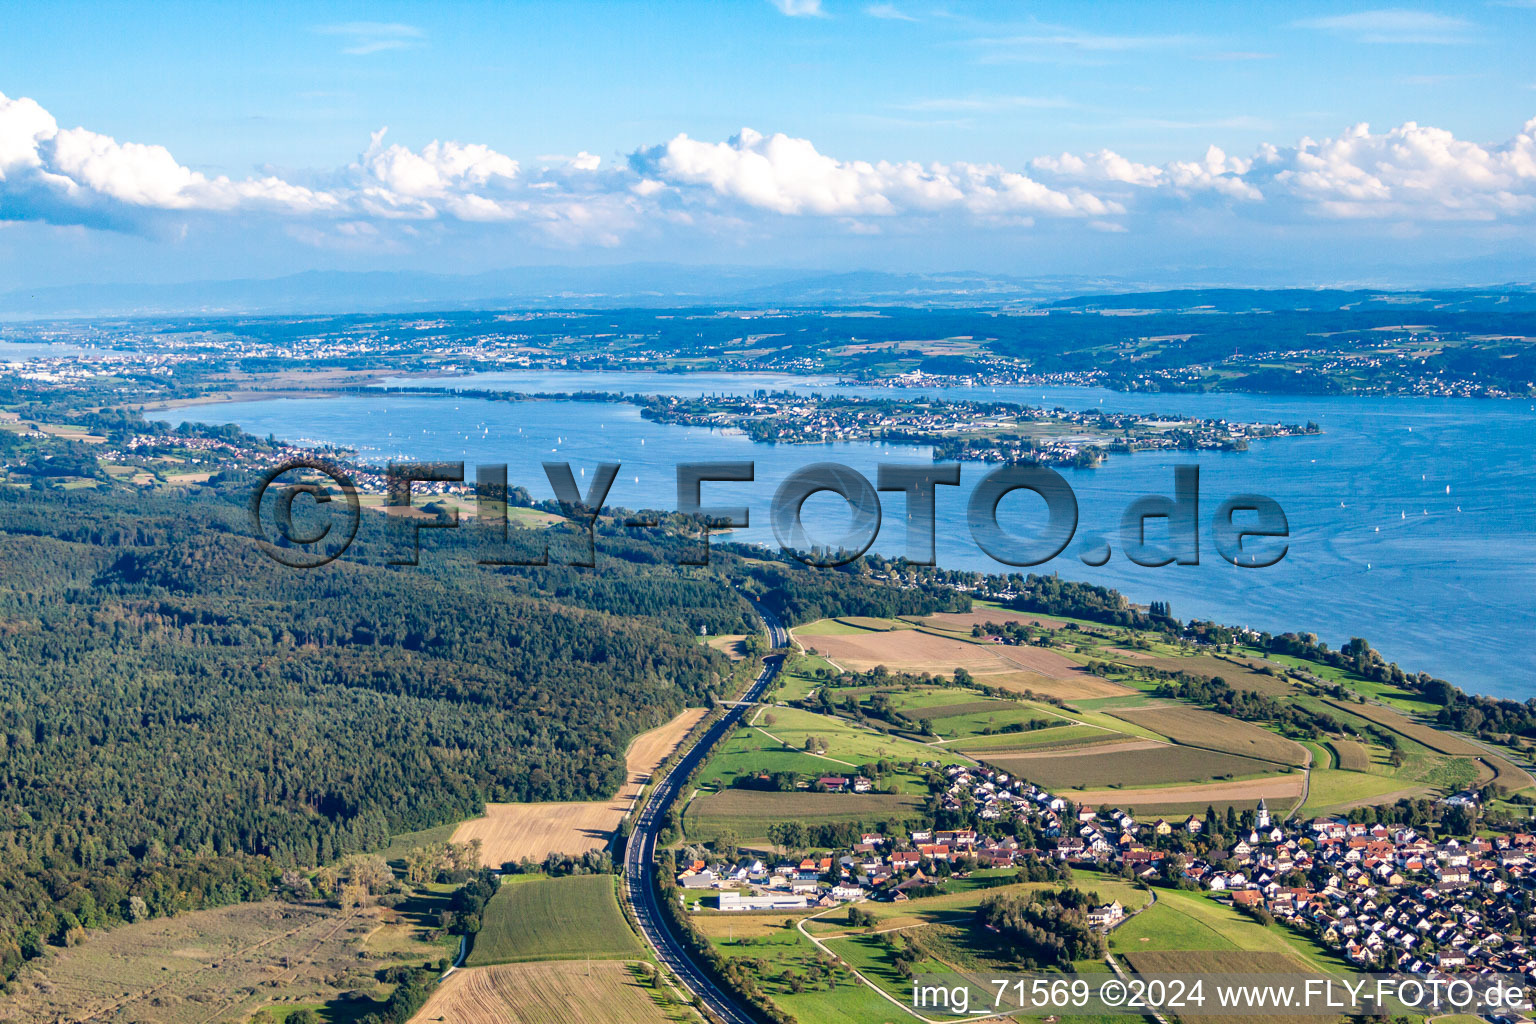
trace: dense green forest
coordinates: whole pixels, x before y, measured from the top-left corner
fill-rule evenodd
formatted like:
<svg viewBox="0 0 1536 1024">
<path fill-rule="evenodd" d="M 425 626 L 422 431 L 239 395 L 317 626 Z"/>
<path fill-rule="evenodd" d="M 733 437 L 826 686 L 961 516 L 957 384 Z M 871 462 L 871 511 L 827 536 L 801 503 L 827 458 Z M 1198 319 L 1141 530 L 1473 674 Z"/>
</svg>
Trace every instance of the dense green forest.
<svg viewBox="0 0 1536 1024">
<path fill-rule="evenodd" d="M 695 639 L 698 623 L 725 633 L 748 628 L 748 608 L 717 573 L 675 567 L 653 544 L 614 533 L 601 539 L 602 568 L 491 569 L 454 557 L 426 531 L 421 567 L 390 567 L 365 529 L 354 556 L 307 573 L 273 563 L 249 541 L 240 486 L 163 497 L 108 491 L 0 490 L 0 905 L 0 965 L 6 977 L 46 942 L 76 942 L 83 929 L 125 918 L 138 895 L 151 915 L 265 896 L 282 866 L 316 864 L 383 844 L 389 835 L 473 815 L 485 800 L 585 799 L 610 795 L 623 778 L 627 740 L 725 688 L 729 661 Z"/>
</svg>

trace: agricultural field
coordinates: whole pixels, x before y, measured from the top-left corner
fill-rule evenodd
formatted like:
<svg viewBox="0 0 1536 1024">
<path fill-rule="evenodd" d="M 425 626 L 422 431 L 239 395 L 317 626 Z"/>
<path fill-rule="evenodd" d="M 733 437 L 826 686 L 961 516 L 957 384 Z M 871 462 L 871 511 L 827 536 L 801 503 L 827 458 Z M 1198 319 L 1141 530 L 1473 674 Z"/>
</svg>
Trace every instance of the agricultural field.
<svg viewBox="0 0 1536 1024">
<path fill-rule="evenodd" d="M 1064 722 L 1061 716 L 1045 712 L 1035 708 L 1009 701 L 986 699 L 910 710 L 910 716 L 920 721 L 926 719 L 930 724 L 934 735 L 950 739 L 978 736 L 996 732 L 1010 726 L 1028 726 L 1032 723 Z"/>
<path fill-rule="evenodd" d="M 442 983 L 410 1024 L 446 1021 L 455 1024 L 566 1024 L 575 1020 L 587 1024 L 668 1024 L 700 1020 L 688 1006 L 676 1003 L 666 988 L 654 988 L 642 981 L 635 964 L 611 961 L 581 962 L 557 961 L 499 965 L 458 970 Z"/>
<path fill-rule="evenodd" d="M 1186 976 L 1239 975 L 1311 975 L 1302 962 L 1287 953 L 1254 952 L 1250 950 L 1219 949 L 1215 950 L 1168 952 L 1157 950 L 1125 954 L 1124 961 L 1137 975 L 1182 975 Z M 1254 1013 L 1225 1015 L 1210 1013 L 1199 1017 L 1201 1024 L 1286 1024 L 1295 1021 L 1295 1016 Z M 1319 1016 L 1317 1024 L 1331 1024 L 1341 1018 L 1337 1016 Z"/>
<path fill-rule="evenodd" d="M 1067 701 L 1135 695 L 1138 691 L 1101 677 L 1090 674 L 1084 669 L 1080 674 L 1065 677 L 1044 675 L 1036 672 L 1006 672 L 986 676 L 982 681 L 989 685 L 1003 688 L 1025 697 L 1035 696 Z"/>
<path fill-rule="evenodd" d="M 798 709 L 774 707 L 762 713 L 756 720 L 755 728 L 793 751 L 805 751 L 806 740 L 814 738 L 824 744 L 816 748 L 825 755 L 815 759 L 820 762 L 819 773 L 834 773 L 883 759 L 902 761 L 913 760 L 937 760 L 964 763 L 968 760 L 958 754 L 872 730 L 845 720 Z M 704 778 L 712 777 L 706 767 Z"/>
<path fill-rule="evenodd" d="M 708 840 L 725 830 L 733 831 L 742 840 L 764 840 L 770 824 L 792 819 L 812 824 L 863 823 L 873 827 L 884 821 L 895 827 L 919 819 L 923 798 L 908 795 L 769 792 L 746 790 L 728 790 L 724 792 L 697 795 L 689 804 L 684 814 L 684 829 L 691 840 Z"/>
<path fill-rule="evenodd" d="M 630 928 L 616 900 L 614 875 L 584 875 L 559 878 L 538 878 L 504 884 L 487 905 L 481 930 L 475 937 L 466 965 L 475 967 L 535 960 L 639 958 L 644 954 L 639 940 Z"/>
<path fill-rule="evenodd" d="M 1348 703 L 1324 698 L 1321 702 L 1332 708 L 1366 720 L 1409 739 L 1433 751 L 1454 756 L 1477 757 L 1484 753 L 1483 749 L 1457 736 L 1419 724 L 1401 713 L 1376 704 Z"/>
<path fill-rule="evenodd" d="M 872 631 L 883 631 L 915 628 L 912 623 L 900 618 L 860 616 L 842 616 L 835 620 L 846 626 Z"/>
<path fill-rule="evenodd" d="M 947 675 L 962 667 L 988 684 L 1062 697 L 1112 696 L 1132 692 L 1126 688 L 1091 675 L 1082 665 L 1053 649 L 1031 646 L 1014 646 L 975 641 L 966 633 L 946 633 L 901 623 L 902 627 L 880 631 L 849 625 L 852 620 L 822 620 L 793 630 L 802 643 L 849 671 L 866 671 L 882 665 L 893 671 Z M 872 624 L 885 620 L 862 620 Z"/>
<path fill-rule="evenodd" d="M 1121 786 L 1131 793 L 1130 786 L 1151 786 L 1212 781 L 1222 776 L 1243 777 L 1267 774 L 1276 770 L 1273 763 L 1200 748 L 1169 745 L 1144 740 L 1107 746 L 1006 755 L 988 754 L 986 761 L 1009 773 L 1063 795 L 1072 795 L 1076 790 Z"/>
<path fill-rule="evenodd" d="M 1307 975 L 1312 973 L 1295 957 L 1285 953 L 1221 949 L 1206 951 L 1149 951 L 1128 953 L 1123 958 L 1132 971 L 1140 975 L 1175 975 L 1192 976 L 1274 974 Z M 1296 1020 L 1295 1016 L 1254 1014 L 1238 1015 L 1207 1014 L 1199 1017 L 1201 1024 L 1287 1024 Z M 1330 1024 L 1340 1018 L 1324 1016 L 1317 1018 L 1319 1024 Z"/>
<path fill-rule="evenodd" d="M 1368 773 L 1375 777 L 1395 780 L 1396 784 L 1372 798 L 1357 797 L 1344 802 L 1350 806 L 1389 804 L 1403 797 L 1444 794 L 1487 783 L 1498 774 L 1490 755 L 1457 737 L 1421 726 L 1386 708 L 1311 697 L 1297 697 L 1297 702 L 1334 719 L 1357 734 L 1384 736 L 1396 743 L 1391 753 L 1383 742 L 1364 742 L 1372 763 Z M 1507 775 L 1512 786 L 1523 787 L 1526 773 L 1510 765 L 1515 771 Z M 1323 779 L 1323 794 L 1331 796 L 1328 785 L 1346 786 L 1346 780 Z M 1436 743 L 1435 749 L 1425 745 L 1398 728 L 1409 730 Z M 1459 755 L 1441 751 L 1449 748 L 1477 750 L 1478 755 Z M 1309 811 L 1328 806 L 1309 796 L 1307 807 Z M 1355 781 L 1347 785 L 1379 789 L 1379 784 Z"/>
<path fill-rule="evenodd" d="M 1239 950 L 1231 948 L 1209 950 L 1147 951 L 1127 952 L 1126 958 L 1132 969 L 1141 974 L 1183 974 L 1187 975 L 1218 974 L 1308 973 L 1305 965 L 1288 953 Z"/>
<path fill-rule="evenodd" d="M 1301 970 L 1341 973 L 1347 969 L 1342 961 L 1301 934 L 1284 927 L 1262 925 L 1228 905 L 1204 894 L 1174 890 L 1158 889 L 1156 904 L 1110 933 L 1110 951 L 1131 958 L 1157 951 L 1175 959 L 1182 952 L 1240 951 L 1254 959 L 1287 957 L 1298 961 Z M 1191 973 L 1175 968 L 1167 973 Z"/>
<path fill-rule="evenodd" d="M 1134 737 L 1093 726 L 1073 724 L 1023 732 L 974 737 L 950 741 L 945 744 L 970 756 L 985 759 L 990 755 L 1003 756 L 1009 752 L 1027 752 L 1063 748 L 1074 749 L 1135 741 Z"/>
<path fill-rule="evenodd" d="M 664 725 L 641 734 L 631 744 L 625 756 L 630 777 L 614 798 L 604 801 L 487 804 L 485 816 L 460 823 L 451 836 L 456 844 L 482 840 L 482 865 L 499 868 L 504 862 L 541 861 L 550 853 L 575 854 L 605 847 L 657 766 L 671 753 L 698 721 L 707 713 L 705 709 L 690 709 Z"/>
<path fill-rule="evenodd" d="M 1365 773 L 1371 771 L 1374 765 L 1374 761 L 1371 755 L 1371 747 L 1358 741 L 1338 739 L 1329 741 L 1329 745 L 1333 752 L 1337 767 L 1342 770 Z"/>
<path fill-rule="evenodd" d="M 1202 815 L 1209 806 L 1221 811 L 1230 805 L 1238 810 L 1254 809 L 1261 797 L 1278 816 L 1301 798 L 1306 781 L 1305 773 L 1297 772 L 1243 781 L 1216 782 L 1194 785 L 1135 788 L 1106 788 L 1067 792 L 1070 798 L 1083 805 L 1096 806 L 1103 804 L 1135 809 L 1138 815 L 1158 815 L 1171 819 L 1191 814 Z"/>
<path fill-rule="evenodd" d="M 446 952 L 424 943 L 414 943 L 398 953 L 370 948 L 370 937 L 405 920 L 398 912 L 375 906 L 351 914 L 320 905 L 279 903 L 267 901 L 192 912 L 93 933 L 88 942 L 69 949 L 50 949 L 46 956 L 29 964 L 0 1006 L 0 1020 L 28 1024 L 43 1021 L 121 1020 L 144 1024 L 194 1024 L 247 1020 L 259 1009 L 322 1005 L 352 991 L 380 1001 L 389 991 L 375 980 L 375 972 L 393 963 L 420 963 Z M 365 999 L 356 1005 L 362 1014 L 372 1005 Z"/>
<path fill-rule="evenodd" d="M 1298 767 L 1307 765 L 1308 753 L 1300 744 L 1250 723 L 1225 715 L 1197 708 L 1164 703 L 1143 707 L 1114 709 L 1106 712 L 1112 716 L 1150 729 L 1180 744 Z"/>
<path fill-rule="evenodd" d="M 1168 738 L 1144 726 L 1122 719 L 1113 717 L 1107 712 L 1088 709 L 1076 709 L 1073 717 L 1081 723 L 1094 726 L 1110 731 L 1160 742 L 1169 742 Z"/>
<path fill-rule="evenodd" d="M 928 709 L 941 706 L 961 704 L 991 698 L 981 698 L 974 690 L 961 686 L 936 685 L 905 690 L 885 690 L 879 691 L 888 693 L 892 704 L 895 708 L 914 718 L 929 714 Z M 845 691 L 865 696 L 877 690 L 875 686 L 860 689 L 856 688 Z"/>
<path fill-rule="evenodd" d="M 1307 802 L 1300 811 L 1305 816 L 1341 812 L 1355 807 L 1395 803 L 1398 799 L 1425 796 L 1433 791 L 1427 787 L 1408 784 L 1402 777 L 1336 769 L 1319 769 L 1311 772 Z"/>
<path fill-rule="evenodd" d="M 850 770 L 848 762 L 818 756 L 800 749 L 791 748 L 765 731 L 770 725 L 763 728 L 747 726 L 737 729 L 712 755 L 700 778 L 701 784 L 716 789 L 730 789 L 737 778 L 763 771 L 771 773 L 788 771 L 811 777 L 829 774 L 839 774 Z"/>
</svg>

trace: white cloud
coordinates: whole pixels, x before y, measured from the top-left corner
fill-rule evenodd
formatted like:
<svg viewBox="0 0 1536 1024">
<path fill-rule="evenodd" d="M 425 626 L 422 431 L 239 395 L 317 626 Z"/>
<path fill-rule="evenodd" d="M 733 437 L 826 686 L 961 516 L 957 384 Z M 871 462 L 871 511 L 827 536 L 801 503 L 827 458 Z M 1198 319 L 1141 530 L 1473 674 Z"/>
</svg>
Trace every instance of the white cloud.
<svg viewBox="0 0 1536 1024">
<path fill-rule="evenodd" d="M 902 11 L 892 4 L 888 3 L 874 3 L 864 7 L 864 12 L 871 17 L 887 20 L 896 20 L 910 22 L 916 22 L 918 19 Z"/>
<path fill-rule="evenodd" d="M 409 24 L 365 21 L 357 21 L 316 27 L 315 32 L 341 37 L 345 42 L 343 52 L 349 55 L 361 56 L 381 52 L 414 48 L 422 45 L 425 35 L 421 29 Z"/>
<path fill-rule="evenodd" d="M 235 181 L 223 176 L 211 178 L 180 165 L 163 146 L 125 143 L 83 128 L 60 130 L 54 118 L 35 101 L 25 98 L 13 100 L 0 93 L 0 218 L 127 227 L 135 223 L 141 211 L 227 211 L 242 208 L 293 214 L 322 213 L 337 207 L 335 197 L 269 176 Z"/>
<path fill-rule="evenodd" d="M 418 152 L 399 145 L 382 146 L 386 128 L 372 135 L 370 146 L 360 158 L 360 168 L 376 183 L 397 194 L 411 198 L 442 197 L 452 192 L 490 187 L 497 188 L 517 178 L 520 169 L 517 162 L 485 146 L 433 141 Z"/>
<path fill-rule="evenodd" d="M 1081 156 L 1065 153 L 1058 157 L 1040 157 L 1030 162 L 1032 168 L 1063 177 L 1091 181 L 1116 182 L 1151 187 L 1158 185 L 1163 177 L 1163 171 L 1158 167 L 1135 163 L 1107 149 Z"/>
<path fill-rule="evenodd" d="M 1317 29 L 1348 37 L 1358 42 L 1381 44 L 1403 43 L 1424 44 L 1452 44 L 1468 41 L 1474 26 L 1463 18 L 1423 11 L 1403 9 L 1380 9 L 1300 20 L 1294 23 L 1297 27 Z"/>
<path fill-rule="evenodd" d="M 1493 147 L 1458 139 L 1448 131 L 1409 122 L 1384 133 L 1374 133 L 1360 123 L 1335 137 L 1318 141 L 1306 137 L 1290 148 L 1264 144 L 1249 158 L 1231 158 L 1213 145 L 1200 161 L 1175 161 L 1158 168 L 1133 163 L 1108 150 L 1080 157 L 1069 155 L 1034 160 L 1030 166 L 1054 183 L 1122 182 L 1148 192 L 1193 197 L 1203 193 L 1281 208 L 1292 205 L 1302 217 L 1477 221 L 1528 215 L 1536 211 L 1536 121 L 1534 117 L 1509 142 Z"/>
<path fill-rule="evenodd" d="M 379 130 L 351 165 L 304 182 L 270 174 L 239 179 L 195 172 L 159 145 L 123 142 L 84 128 L 64 129 L 34 100 L 0 97 L 0 222 L 29 221 L 175 236 L 199 219 L 238 218 L 276 222 L 293 236 L 328 245 L 407 245 L 421 231 L 498 230 L 564 245 L 610 245 L 663 230 L 731 236 L 773 230 L 781 217 L 803 223 L 825 220 L 829 230 L 867 232 L 932 222 L 1016 232 L 1051 220 L 1099 231 L 1143 229 L 1163 215 L 1198 209 L 1240 227 L 1251 217 L 1271 222 L 1375 219 L 1402 226 L 1430 222 L 1496 223 L 1524 230 L 1536 216 L 1536 117 L 1505 143 L 1489 145 L 1458 138 L 1446 130 L 1410 122 L 1381 133 L 1360 124 L 1329 138 L 1262 145 L 1245 157 L 1211 146 L 1200 157 L 1157 164 L 1135 161 L 1110 149 L 1039 157 L 1018 168 L 964 161 L 932 162 L 851 159 L 822 152 L 811 140 L 745 129 L 725 141 L 697 140 L 683 134 L 612 163 L 586 151 L 524 163 L 482 144 L 435 140 L 416 147 L 388 142 Z"/>
<path fill-rule="evenodd" d="M 745 130 L 726 142 L 708 143 L 680 135 L 665 144 L 635 153 L 631 165 L 648 177 L 681 186 L 700 186 L 749 206 L 788 215 L 885 216 L 958 210 L 983 215 L 1026 211 L 1068 216 L 1101 215 L 1113 208 L 1082 190 L 1052 190 L 1022 175 L 994 165 L 843 161 L 820 153 L 809 140 Z"/>
<path fill-rule="evenodd" d="M 822 17 L 826 16 L 822 8 L 822 0 L 768 0 L 771 4 L 783 14 L 792 17 Z"/>
</svg>

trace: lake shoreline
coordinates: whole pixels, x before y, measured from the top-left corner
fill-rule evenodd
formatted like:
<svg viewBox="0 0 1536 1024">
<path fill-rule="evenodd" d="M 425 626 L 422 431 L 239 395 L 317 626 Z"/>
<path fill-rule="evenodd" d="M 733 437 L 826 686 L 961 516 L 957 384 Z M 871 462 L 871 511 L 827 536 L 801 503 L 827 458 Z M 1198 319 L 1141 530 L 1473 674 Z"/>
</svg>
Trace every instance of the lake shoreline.
<svg viewBox="0 0 1536 1024">
<path fill-rule="evenodd" d="M 1284 561 L 1262 573 L 1218 563 L 1203 536 L 1204 565 L 1142 568 L 1117 557 L 1100 569 L 1079 564 L 1076 548 L 1034 570 L 1113 587 L 1135 601 L 1168 600 L 1177 615 L 1277 631 L 1310 630 L 1337 644 L 1362 634 L 1397 661 L 1457 682 L 1469 690 L 1526 700 L 1536 689 L 1536 653 L 1520 642 L 1532 620 L 1518 582 L 1536 573 L 1536 511 L 1526 502 L 1528 449 L 1536 433 L 1536 411 L 1459 399 L 1278 399 L 1207 394 L 1182 396 L 1184 414 L 1259 420 L 1317 421 L 1327 433 L 1236 453 L 1141 451 L 1090 470 L 1062 469 L 1083 505 L 1078 538 L 1116 539 L 1121 511 L 1139 494 L 1171 494 L 1175 464 L 1201 466 L 1202 517 L 1229 494 L 1261 492 L 1281 502 L 1291 522 L 1291 550 Z M 579 372 L 438 378 L 420 392 L 421 378 L 393 376 L 414 391 L 315 389 L 289 400 L 242 390 L 224 407 L 183 405 L 188 419 L 233 420 L 254 434 L 322 438 L 358 452 L 358 461 L 435 458 L 509 464 L 509 475 L 543 492 L 542 460 L 557 458 L 577 464 L 623 462 L 609 502 L 631 508 L 674 508 L 676 463 L 705 459 L 754 460 L 758 482 L 749 493 L 728 484 L 706 486 L 707 503 L 748 495 L 756 503 L 745 539 L 771 544 L 764 503 L 780 480 L 810 459 L 842 461 L 873 479 L 877 462 L 931 462 L 928 446 L 827 442 L 811 446 L 758 444 L 745 437 L 643 421 L 636 406 L 538 401 L 465 402 L 452 391 L 463 384 L 545 392 L 608 388 L 701 393 L 744 391 L 793 383 L 787 376 L 603 374 Z M 977 394 L 971 387 L 938 395 L 1143 413 L 1163 404 L 1167 395 L 1067 388 Z M 963 496 L 939 489 L 938 565 L 959 570 L 1008 571 L 974 550 L 963 516 Z M 891 515 L 874 549 L 890 556 L 902 551 L 899 517 Z M 964 462 L 966 485 L 995 466 Z M 458 397 L 457 411 L 443 407 L 440 397 Z"/>
</svg>

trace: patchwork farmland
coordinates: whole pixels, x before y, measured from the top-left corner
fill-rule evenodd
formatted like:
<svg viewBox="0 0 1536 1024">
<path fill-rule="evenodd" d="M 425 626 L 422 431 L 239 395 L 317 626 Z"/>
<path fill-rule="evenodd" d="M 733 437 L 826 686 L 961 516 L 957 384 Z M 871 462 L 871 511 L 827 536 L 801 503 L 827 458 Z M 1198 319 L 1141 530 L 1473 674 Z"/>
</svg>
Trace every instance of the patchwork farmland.
<svg viewBox="0 0 1536 1024">
<path fill-rule="evenodd" d="M 1151 706 L 1110 709 L 1108 715 L 1148 728 L 1178 743 L 1298 767 L 1308 762 L 1308 752 L 1298 743 L 1245 721 L 1199 708 L 1168 704 L 1159 704 Z"/>
</svg>

